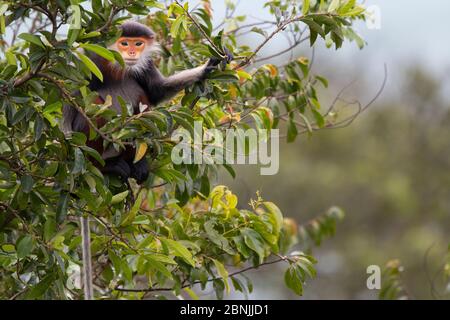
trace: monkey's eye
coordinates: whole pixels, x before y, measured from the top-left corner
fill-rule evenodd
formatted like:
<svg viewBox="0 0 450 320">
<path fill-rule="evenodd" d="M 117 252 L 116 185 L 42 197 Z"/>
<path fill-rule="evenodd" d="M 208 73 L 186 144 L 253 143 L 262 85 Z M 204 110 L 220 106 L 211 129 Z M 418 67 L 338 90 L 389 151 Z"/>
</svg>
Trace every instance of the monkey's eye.
<svg viewBox="0 0 450 320">
<path fill-rule="evenodd" d="M 123 46 L 128 46 L 128 42 L 124 41 L 122 41 L 121 44 Z"/>
<path fill-rule="evenodd" d="M 143 45 L 143 42 L 136 42 L 135 45 L 138 46 L 138 47 Z"/>
</svg>

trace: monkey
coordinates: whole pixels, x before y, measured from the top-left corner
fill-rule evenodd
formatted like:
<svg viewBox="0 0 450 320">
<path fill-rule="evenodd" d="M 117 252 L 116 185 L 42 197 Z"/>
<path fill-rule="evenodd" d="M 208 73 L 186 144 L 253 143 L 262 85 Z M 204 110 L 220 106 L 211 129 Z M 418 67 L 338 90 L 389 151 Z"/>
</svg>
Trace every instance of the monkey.
<svg viewBox="0 0 450 320">
<path fill-rule="evenodd" d="M 89 89 L 98 93 L 96 103 L 100 104 L 106 101 L 107 96 L 111 96 L 112 100 L 111 106 L 120 114 L 122 110 L 118 99 L 119 96 L 132 106 L 134 115 L 142 111 L 140 105 L 145 105 L 149 108 L 171 98 L 181 91 L 202 80 L 219 65 L 222 59 L 210 58 L 206 64 L 198 67 L 180 72 L 165 78 L 159 71 L 151 58 L 151 53 L 157 46 L 154 33 L 148 26 L 135 22 L 125 22 L 120 26 L 121 35 L 108 49 L 119 51 L 126 65 L 122 67 L 117 61 L 113 63 L 93 53 L 90 57 L 103 74 L 103 82 L 93 76 L 89 84 Z M 119 153 L 111 147 L 104 150 L 102 137 L 98 137 L 94 140 L 88 140 L 87 145 L 98 151 L 106 163 L 103 167 L 98 163 L 94 162 L 104 174 L 110 174 L 118 177 L 128 185 L 128 178 L 134 178 L 139 185 L 145 182 L 149 175 L 149 169 L 145 157 L 134 164 L 135 149 L 128 147 Z M 90 250 L 90 241 L 89 218 L 81 216 L 80 220 L 82 243 L 83 277 L 84 297 L 88 300 L 93 299 L 92 266 Z M 63 111 L 62 131 L 67 134 L 74 132 L 83 132 L 88 138 L 90 129 L 88 121 L 72 106 L 64 104 Z M 106 121 L 100 118 L 95 120 L 97 127 L 102 127 Z M 226 55 L 226 63 L 232 60 L 232 56 L 227 50 Z"/>
<path fill-rule="evenodd" d="M 181 91 L 206 78 L 209 73 L 216 69 L 221 62 L 228 63 L 233 59 L 232 54 L 226 49 L 224 60 L 212 57 L 203 65 L 190 69 L 182 71 L 168 77 L 163 76 L 152 61 L 151 54 L 157 46 L 154 31 L 148 27 L 138 22 L 129 21 L 120 25 L 121 35 L 108 49 L 119 51 L 126 65 L 123 69 L 118 62 L 111 62 L 95 54 L 91 54 L 91 58 L 103 74 L 103 82 L 93 76 L 89 84 L 89 89 L 98 93 L 97 103 L 103 103 L 109 94 L 112 98 L 112 106 L 120 115 L 121 107 L 117 97 L 119 96 L 132 106 L 134 115 L 140 113 L 140 106 L 145 105 L 149 108 L 171 98 Z M 125 151 L 118 152 L 111 147 L 104 151 L 102 138 L 98 137 L 93 141 L 88 141 L 87 145 L 93 148 L 101 154 L 105 162 L 105 166 L 97 165 L 103 173 L 117 176 L 126 182 L 130 178 L 134 178 L 139 185 L 145 182 L 149 175 L 149 169 L 145 157 L 136 163 L 133 163 L 135 148 L 127 147 Z M 89 137 L 89 125 L 85 118 L 73 107 L 69 105 L 63 107 L 63 132 L 81 132 Z M 106 123 L 103 119 L 96 119 L 97 126 L 101 127 Z"/>
<path fill-rule="evenodd" d="M 154 32 L 148 27 L 137 22 L 127 21 L 120 26 L 121 35 L 108 49 L 119 51 L 126 65 L 122 67 L 118 62 L 111 62 L 93 53 L 90 57 L 103 74 L 103 82 L 93 76 L 89 83 L 89 89 L 99 94 L 95 102 L 100 104 L 105 102 L 109 95 L 113 99 L 110 107 L 115 109 L 119 115 L 122 111 L 118 97 L 120 97 L 132 106 L 134 115 L 140 113 L 142 104 L 150 108 L 156 106 L 163 101 L 168 100 L 181 91 L 206 78 L 209 73 L 216 69 L 221 62 L 228 63 L 233 59 L 232 53 L 225 49 L 225 60 L 212 57 L 202 66 L 182 71 L 165 78 L 156 67 L 150 55 L 157 46 Z M 129 186 L 128 179 L 133 177 L 139 185 L 144 183 L 149 175 L 149 169 L 145 157 L 136 163 L 134 161 L 135 148 L 129 147 L 118 153 L 112 146 L 104 150 L 102 137 L 97 137 L 96 139 L 87 141 L 87 145 L 99 152 L 105 162 L 104 166 L 97 162 L 93 161 L 102 173 L 117 176 Z M 88 300 L 93 299 L 92 266 L 90 250 L 89 218 L 81 216 L 80 220 L 82 243 L 84 297 Z M 72 105 L 63 105 L 63 120 L 61 126 L 62 131 L 66 134 L 73 132 L 80 132 L 89 137 L 90 126 L 86 119 Z M 100 128 L 105 124 L 105 120 L 97 117 L 95 125 Z"/>
</svg>

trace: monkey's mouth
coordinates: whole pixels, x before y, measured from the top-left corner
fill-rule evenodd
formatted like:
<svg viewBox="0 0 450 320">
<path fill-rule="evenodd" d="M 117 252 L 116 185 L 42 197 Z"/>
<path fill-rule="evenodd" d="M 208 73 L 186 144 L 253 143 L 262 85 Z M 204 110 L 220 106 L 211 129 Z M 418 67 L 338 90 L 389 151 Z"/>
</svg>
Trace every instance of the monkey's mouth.
<svg viewBox="0 0 450 320">
<path fill-rule="evenodd" d="M 133 65 L 137 64 L 138 60 L 139 59 L 124 59 L 125 63 L 128 65 Z"/>
</svg>

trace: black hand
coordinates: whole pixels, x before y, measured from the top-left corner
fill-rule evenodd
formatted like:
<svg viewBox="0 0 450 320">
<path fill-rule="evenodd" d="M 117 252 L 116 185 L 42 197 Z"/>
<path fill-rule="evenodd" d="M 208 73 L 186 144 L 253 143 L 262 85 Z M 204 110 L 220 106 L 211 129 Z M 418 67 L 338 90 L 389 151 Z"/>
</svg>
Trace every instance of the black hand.
<svg viewBox="0 0 450 320">
<path fill-rule="evenodd" d="M 207 73 L 209 73 L 215 70 L 220 63 L 222 63 L 224 67 L 233 60 L 233 56 L 231 52 L 226 48 L 224 49 L 225 57 L 226 58 L 220 58 L 214 57 L 210 58 L 207 64 L 205 71 Z"/>
</svg>

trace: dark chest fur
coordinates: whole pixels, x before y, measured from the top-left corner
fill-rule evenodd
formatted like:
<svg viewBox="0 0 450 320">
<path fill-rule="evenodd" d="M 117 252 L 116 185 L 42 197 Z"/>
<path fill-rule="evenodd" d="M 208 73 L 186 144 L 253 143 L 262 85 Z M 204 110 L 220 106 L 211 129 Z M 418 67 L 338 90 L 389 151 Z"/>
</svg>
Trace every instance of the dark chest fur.
<svg viewBox="0 0 450 320">
<path fill-rule="evenodd" d="M 148 94 L 136 77 L 132 74 L 128 74 L 118 70 L 113 70 L 102 61 L 95 61 L 100 68 L 104 76 L 104 82 L 101 82 L 97 79 L 93 79 L 89 86 L 92 91 L 97 91 L 102 101 L 106 101 L 109 94 L 112 99 L 112 107 L 120 114 L 122 109 L 118 99 L 119 96 L 128 104 L 132 106 L 135 114 L 140 112 L 139 107 L 140 103 L 149 106 L 150 104 L 150 99 Z"/>
</svg>

